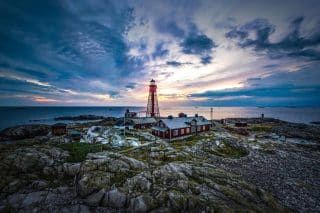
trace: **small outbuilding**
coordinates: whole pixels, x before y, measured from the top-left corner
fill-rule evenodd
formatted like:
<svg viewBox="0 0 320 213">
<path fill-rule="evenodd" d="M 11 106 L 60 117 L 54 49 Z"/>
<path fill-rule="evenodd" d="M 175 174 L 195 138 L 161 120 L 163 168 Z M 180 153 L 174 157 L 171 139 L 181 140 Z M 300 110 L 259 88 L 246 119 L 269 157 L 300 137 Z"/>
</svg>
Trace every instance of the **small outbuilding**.
<svg viewBox="0 0 320 213">
<path fill-rule="evenodd" d="M 156 122 L 157 122 L 155 118 L 151 117 L 146 117 L 144 118 L 137 118 L 131 119 L 133 124 L 133 127 L 139 129 L 151 128 Z"/>
<path fill-rule="evenodd" d="M 245 122 L 236 122 L 235 125 L 235 127 L 247 127 L 247 123 Z"/>
<path fill-rule="evenodd" d="M 67 133 L 67 124 L 63 123 L 57 123 L 53 125 L 52 126 L 52 135 L 58 136 L 59 135 L 63 135 Z"/>
<path fill-rule="evenodd" d="M 137 117 L 137 113 L 135 112 L 130 112 L 128 108 L 125 113 L 125 117 L 128 118 L 136 118 Z"/>
</svg>

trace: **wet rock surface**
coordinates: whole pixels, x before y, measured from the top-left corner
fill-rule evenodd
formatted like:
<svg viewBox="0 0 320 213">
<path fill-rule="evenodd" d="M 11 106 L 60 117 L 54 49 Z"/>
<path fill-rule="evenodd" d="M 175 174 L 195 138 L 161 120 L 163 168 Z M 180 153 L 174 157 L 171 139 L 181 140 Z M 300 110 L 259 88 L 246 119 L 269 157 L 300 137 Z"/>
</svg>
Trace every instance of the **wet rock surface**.
<svg viewBox="0 0 320 213">
<path fill-rule="evenodd" d="M 75 144 L 67 151 L 64 147 L 49 140 L 43 143 L 5 144 L 0 145 L 0 212 L 136 212 L 226 212 L 239 210 L 257 212 L 320 212 L 320 145 L 318 141 L 285 136 L 273 130 L 275 124 L 259 123 L 255 120 L 246 127 L 246 132 L 235 130 L 232 124 L 226 127 L 217 125 L 213 130 L 196 136 L 171 142 L 153 138 L 146 131 L 128 132 L 131 137 L 136 137 L 141 143 L 137 146 L 109 147 L 104 150 L 90 149 L 84 158 L 75 158 L 79 161 L 70 161 L 70 156 L 77 155 L 84 143 Z M 108 127 L 101 126 L 98 130 L 91 129 L 92 135 L 99 134 L 95 138 L 104 134 Z M 84 146 L 95 146 L 102 143 L 95 141 Z M 107 136 L 112 136 L 112 132 Z"/>
</svg>

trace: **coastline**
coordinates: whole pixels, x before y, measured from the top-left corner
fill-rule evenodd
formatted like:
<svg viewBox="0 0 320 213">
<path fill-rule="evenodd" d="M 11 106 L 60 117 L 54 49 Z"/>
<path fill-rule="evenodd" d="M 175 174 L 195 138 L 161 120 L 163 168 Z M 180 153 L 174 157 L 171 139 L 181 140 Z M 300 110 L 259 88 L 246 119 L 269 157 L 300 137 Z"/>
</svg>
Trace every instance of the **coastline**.
<svg viewBox="0 0 320 213">
<path fill-rule="evenodd" d="M 0 135 L 4 141 L 0 142 L 0 169 L 1 186 L 0 209 L 5 210 L 12 209 L 24 211 L 40 207 L 41 211 L 83 209 L 89 211 L 131 210 L 144 212 L 166 208 L 177 211 L 194 211 L 219 206 L 224 210 L 244 209 L 257 211 L 264 210 L 279 212 L 286 212 L 294 209 L 299 212 L 319 211 L 320 184 L 319 180 L 320 168 L 320 127 L 311 125 L 291 123 L 271 118 L 233 118 L 225 119 L 225 123 L 221 124 L 219 119 L 214 121 L 214 127 L 208 132 L 174 141 L 167 141 L 154 137 L 148 129 L 140 130 L 134 129 L 126 131 L 126 136 L 121 130 L 113 128 L 118 119 L 112 116 L 98 121 L 89 121 L 85 123 L 74 122 L 67 125 L 68 133 L 58 136 L 52 136 L 50 125 L 31 125 L 14 127 L 1 131 Z M 245 122 L 247 126 L 238 128 L 234 125 L 239 122 Z M 191 207 L 189 201 L 190 195 L 193 199 Z M 205 202 L 210 195 L 211 203 Z"/>
<path fill-rule="evenodd" d="M 0 121 L 0 130 L 11 126 L 31 124 L 44 124 L 51 125 L 57 122 L 54 118 L 63 117 L 75 117 L 83 115 L 90 115 L 108 117 L 122 117 L 126 109 L 137 112 L 139 117 L 145 117 L 145 107 L 66 107 L 26 107 L 19 109 L 12 107 L 0 107 L 0 115 L 2 119 Z M 310 124 L 310 122 L 315 122 L 320 121 L 320 107 L 295 108 L 273 107 L 258 108 L 260 107 L 213 107 L 213 119 L 222 119 L 236 117 L 250 118 L 251 117 L 260 117 L 262 113 L 267 117 L 271 117 L 289 122 Z M 197 113 L 211 120 L 210 107 L 162 107 L 160 116 L 176 115 L 181 112 L 183 112 L 191 116 Z M 65 123 L 72 123 L 72 120 L 61 120 Z M 78 118 L 76 122 L 85 122 Z"/>
</svg>

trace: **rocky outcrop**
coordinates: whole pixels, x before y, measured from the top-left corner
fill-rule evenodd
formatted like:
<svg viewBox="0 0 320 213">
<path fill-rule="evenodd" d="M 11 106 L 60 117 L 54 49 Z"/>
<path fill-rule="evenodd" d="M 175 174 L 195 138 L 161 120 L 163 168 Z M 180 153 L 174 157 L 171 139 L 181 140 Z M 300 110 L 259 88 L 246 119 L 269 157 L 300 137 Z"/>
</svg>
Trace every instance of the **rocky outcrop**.
<svg viewBox="0 0 320 213">
<path fill-rule="evenodd" d="M 159 140 L 147 141 L 136 147 L 118 147 L 106 146 L 105 150 L 109 151 L 90 153 L 77 162 L 70 160 L 68 152 L 50 145 L 32 145 L 0 146 L 0 211 L 29 212 L 145 212 L 232 212 L 240 209 L 246 212 L 280 212 L 287 211 L 289 207 L 301 212 L 316 212 L 319 208 L 318 202 L 319 194 L 319 153 L 315 142 L 311 141 L 300 143 L 300 139 L 286 138 L 282 141 L 280 135 L 272 133 L 249 130 L 249 137 L 237 134 L 222 128 L 186 139 L 169 142 Z M 73 145 L 69 150 L 71 155 L 83 154 L 81 149 L 83 144 L 79 143 Z M 93 134 L 103 135 L 107 127 L 101 127 L 102 131 L 92 131 Z M 91 143 L 84 145 L 97 146 Z"/>
<path fill-rule="evenodd" d="M 87 205 L 109 207 L 114 209 L 131 210 L 135 212 L 147 212 L 153 210 L 168 209 L 173 212 L 178 211 L 205 211 L 214 212 L 217 208 L 230 209 L 243 209 L 259 211 L 267 210 L 270 211 L 280 211 L 284 209 L 274 200 L 271 195 L 241 180 L 239 177 L 208 164 L 198 163 L 169 163 L 159 167 L 151 167 L 140 161 L 118 154 L 107 152 L 100 152 L 102 153 L 89 154 L 86 160 L 82 163 L 77 184 L 78 194 L 85 198 Z"/>
<path fill-rule="evenodd" d="M 16 149 L 13 153 L 5 157 L 0 163 L 1 168 L 6 171 L 12 174 L 26 173 L 27 174 L 40 171 L 45 167 L 52 166 L 56 165 L 64 161 L 69 155 L 66 151 L 60 150 L 62 149 L 46 146 L 37 147 L 28 147 L 20 148 Z"/>
<path fill-rule="evenodd" d="M 135 159 L 124 156 L 119 154 L 107 152 L 99 152 L 101 153 L 89 154 L 86 160 L 82 163 L 80 171 L 79 179 L 77 183 L 77 187 L 78 191 L 81 196 L 86 196 L 99 189 L 104 188 L 108 190 L 111 189 L 111 186 L 120 184 L 124 182 L 128 177 L 132 176 L 138 172 L 147 169 L 147 165 L 142 162 Z"/>
<path fill-rule="evenodd" d="M 121 133 L 119 130 L 113 128 L 101 126 L 91 126 L 83 136 L 82 134 L 81 142 L 88 143 L 97 143 L 108 144 L 114 147 L 121 147 L 138 146 L 140 145 L 140 141 L 136 138 L 132 137 L 128 138 L 130 137 L 125 138 Z"/>
<path fill-rule="evenodd" d="M 19 139 L 32 138 L 36 136 L 44 136 L 48 134 L 49 134 L 50 130 L 51 129 L 49 125 L 44 125 L 40 124 L 42 125 L 22 125 L 11 127 L 5 129 L 0 132 L 0 140 L 15 140 Z"/>
<path fill-rule="evenodd" d="M 300 138 L 308 140 L 312 140 L 316 141 L 320 143 L 320 126 L 315 126 L 303 124 L 286 123 L 288 124 L 284 125 L 275 126 L 271 129 L 277 134 L 292 138 Z"/>
</svg>

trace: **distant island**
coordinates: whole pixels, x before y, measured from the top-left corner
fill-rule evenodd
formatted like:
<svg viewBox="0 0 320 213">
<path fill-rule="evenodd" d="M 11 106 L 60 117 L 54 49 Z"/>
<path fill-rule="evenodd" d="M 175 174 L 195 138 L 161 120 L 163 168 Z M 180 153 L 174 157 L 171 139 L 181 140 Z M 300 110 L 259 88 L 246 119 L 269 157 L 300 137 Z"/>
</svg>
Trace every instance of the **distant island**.
<svg viewBox="0 0 320 213">
<path fill-rule="evenodd" d="M 81 115 L 77 116 L 67 116 L 57 117 L 53 119 L 57 121 L 66 120 L 76 121 L 85 120 L 100 120 L 105 118 L 104 116 L 90 115 Z"/>
</svg>

